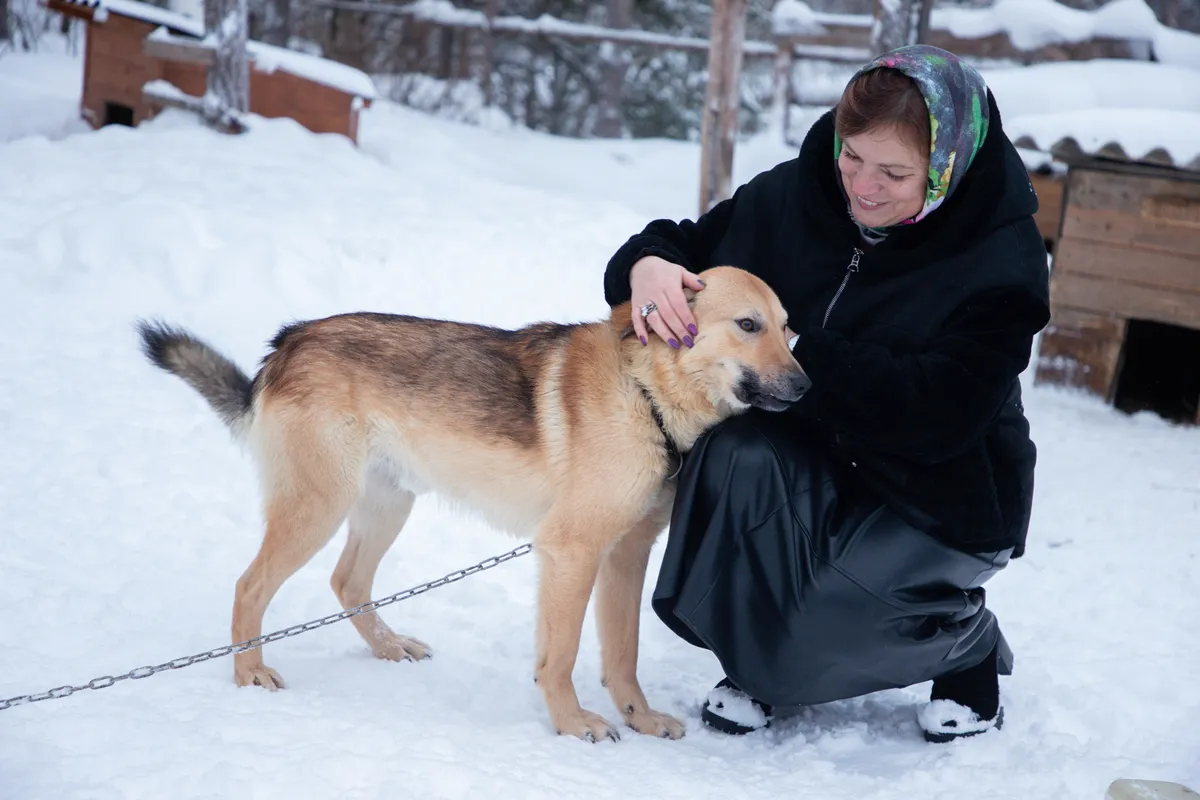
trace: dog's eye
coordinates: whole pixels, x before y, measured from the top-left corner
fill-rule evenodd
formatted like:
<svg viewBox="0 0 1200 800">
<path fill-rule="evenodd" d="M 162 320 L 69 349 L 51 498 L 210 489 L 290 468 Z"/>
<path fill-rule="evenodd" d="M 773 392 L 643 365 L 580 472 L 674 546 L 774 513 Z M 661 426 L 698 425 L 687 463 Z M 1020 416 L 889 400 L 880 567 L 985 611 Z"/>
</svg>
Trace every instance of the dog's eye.
<svg viewBox="0 0 1200 800">
<path fill-rule="evenodd" d="M 736 322 L 743 331 L 752 333 L 757 331 L 761 328 L 756 320 L 749 318 L 742 318 Z"/>
</svg>

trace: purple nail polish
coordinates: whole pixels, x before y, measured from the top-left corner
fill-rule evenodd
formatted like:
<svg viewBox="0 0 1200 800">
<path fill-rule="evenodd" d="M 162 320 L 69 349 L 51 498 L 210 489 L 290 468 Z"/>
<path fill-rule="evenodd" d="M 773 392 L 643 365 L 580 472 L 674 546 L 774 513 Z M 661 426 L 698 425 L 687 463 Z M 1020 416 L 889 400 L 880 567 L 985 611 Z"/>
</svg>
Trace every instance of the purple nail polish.
<svg viewBox="0 0 1200 800">
<path fill-rule="evenodd" d="M 677 341 L 673 338 L 668 340 L 668 345 L 674 349 L 678 349 L 679 345 Z"/>
<path fill-rule="evenodd" d="M 704 280 L 700 279 L 698 279 L 698 281 L 702 287 L 706 286 L 706 282 Z"/>
<path fill-rule="evenodd" d="M 648 344 L 647 339 L 645 336 L 639 336 L 640 341 L 643 345 L 644 346 Z"/>
<path fill-rule="evenodd" d="M 689 348 L 692 348 L 694 345 L 693 340 L 691 336 L 685 336 L 683 340 L 685 345 Z"/>
<path fill-rule="evenodd" d="M 698 330 L 695 324 L 691 324 L 687 327 L 692 336 L 697 336 Z"/>
</svg>

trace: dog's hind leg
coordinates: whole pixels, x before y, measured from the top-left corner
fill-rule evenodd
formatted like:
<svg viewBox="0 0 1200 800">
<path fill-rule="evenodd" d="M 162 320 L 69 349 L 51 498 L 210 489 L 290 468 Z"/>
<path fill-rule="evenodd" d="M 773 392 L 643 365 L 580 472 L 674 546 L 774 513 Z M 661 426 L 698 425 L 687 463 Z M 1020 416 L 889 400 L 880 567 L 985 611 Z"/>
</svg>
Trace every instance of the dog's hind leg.
<svg viewBox="0 0 1200 800">
<path fill-rule="evenodd" d="M 534 545 L 541 565 L 538 603 L 536 681 L 544 696 L 552 723 L 559 734 L 569 734 L 594 742 L 604 738 L 619 740 L 618 730 L 600 715 L 581 708 L 571 677 L 577 660 L 582 625 L 601 559 L 602 538 L 578 520 L 560 520 L 545 522 Z"/>
<path fill-rule="evenodd" d="M 655 513 L 642 521 L 623 537 L 609 550 L 601 564 L 596 585 L 596 621 L 601 645 L 603 682 L 627 724 L 640 733 L 674 739 L 682 737 L 686 729 L 679 720 L 650 708 L 637 679 L 637 671 L 640 606 L 650 550 L 657 535 L 666 523 L 668 513 Z"/>
<path fill-rule="evenodd" d="M 414 493 L 382 485 L 376 477 L 368 476 L 367 491 L 350 512 L 347 542 L 332 576 L 331 585 L 344 609 L 354 608 L 370 601 L 373 584 L 378 566 L 409 517 L 415 500 Z M 377 657 L 394 661 L 423 659 L 432 656 L 429 646 L 415 638 L 395 634 L 374 610 L 351 617 L 351 621 Z"/>
<path fill-rule="evenodd" d="M 296 435 L 283 447 L 270 451 L 266 462 L 271 470 L 266 482 L 266 531 L 259 551 L 237 582 L 232 617 L 232 639 L 236 643 L 261 636 L 265 609 L 284 582 L 309 561 L 334 535 L 344 519 L 359 488 L 346 478 L 353 473 L 350 454 L 336 442 L 323 442 Z M 261 647 L 234 654 L 234 679 L 238 686 L 257 685 L 273 690 L 285 687 L 277 671 L 265 666 Z"/>
</svg>

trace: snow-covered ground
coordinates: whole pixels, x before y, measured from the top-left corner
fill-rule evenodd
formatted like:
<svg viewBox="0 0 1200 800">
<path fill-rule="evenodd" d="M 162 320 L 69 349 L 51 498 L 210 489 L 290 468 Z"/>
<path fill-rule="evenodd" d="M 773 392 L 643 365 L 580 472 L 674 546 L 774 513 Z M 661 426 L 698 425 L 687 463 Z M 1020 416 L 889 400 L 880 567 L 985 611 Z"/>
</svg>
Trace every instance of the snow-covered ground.
<svg viewBox="0 0 1200 800">
<path fill-rule="evenodd" d="M 0 60 L 0 425 L 0 503 L 6 524 L 0 558 L 0 698 L 87 680 L 226 644 L 233 584 L 258 547 L 260 524 L 251 466 L 201 399 L 142 360 L 131 324 L 146 314 L 187 324 L 251 369 L 280 323 L 358 308 L 512 325 L 540 319 L 575 320 L 604 315 L 600 273 L 613 249 L 652 216 L 694 213 L 699 154 L 683 143 L 566 141 L 522 131 L 463 127 L 381 103 L 365 115 L 359 151 L 335 136 L 312 136 L 288 121 L 263 122 L 243 138 L 220 137 L 173 113 L 141 128 L 81 132 L 72 120 L 78 61 L 10 56 Z M 700 728 L 697 704 L 721 673 L 711 656 L 672 637 L 644 604 L 640 676 L 653 705 L 686 718 L 689 735 L 675 743 L 629 734 L 620 742 L 592 745 L 552 734 L 532 674 L 535 563 L 527 557 L 383 610 L 392 627 L 431 643 L 435 659 L 415 664 L 378 662 L 346 621 L 267 646 L 266 659 L 291 685 L 279 694 L 234 687 L 228 657 L 106 689 L 0 711 L 0 797 L 18 800 L 139 798 L 804 797 L 1099 800 L 1113 778 L 1129 776 L 1200 783 L 1200 600 L 1200 430 L 1175 428 L 1150 415 L 1124 416 L 1094 400 L 1031 385 L 1025 398 L 1041 458 L 1029 554 L 991 581 L 989 599 L 1017 653 L 1017 673 L 1003 681 L 1005 729 L 951 746 L 929 746 L 920 739 L 914 712 L 928 685 L 807 709 L 770 732 L 732 739 Z M 431 502 L 423 502 L 379 572 L 378 597 L 506 551 L 517 543 Z M 328 583 L 343 533 L 281 589 L 264 622 L 270 631 L 339 610 Z M 590 616 L 575 678 L 584 705 L 616 718 L 599 681 L 597 646 Z M 791 155 L 776 136 L 738 147 L 736 181 Z"/>
</svg>

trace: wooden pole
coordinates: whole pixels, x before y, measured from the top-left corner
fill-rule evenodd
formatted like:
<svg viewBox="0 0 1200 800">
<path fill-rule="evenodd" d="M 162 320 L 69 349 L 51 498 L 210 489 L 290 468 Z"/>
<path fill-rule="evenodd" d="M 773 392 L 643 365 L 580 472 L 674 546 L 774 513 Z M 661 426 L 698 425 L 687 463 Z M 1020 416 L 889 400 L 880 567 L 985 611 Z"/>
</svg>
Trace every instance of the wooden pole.
<svg viewBox="0 0 1200 800">
<path fill-rule="evenodd" d="M 702 119 L 701 142 L 700 209 L 701 215 L 730 196 L 733 156 L 738 117 L 741 73 L 747 0 L 714 0 L 709 42 L 708 79 Z"/>
<path fill-rule="evenodd" d="M 596 136 L 602 138 L 619 138 L 623 130 L 622 104 L 625 82 L 629 64 L 629 54 L 627 48 L 611 42 L 601 44 L 601 72 L 599 109 L 593 131 Z M 606 9 L 607 13 L 606 22 L 608 28 L 616 30 L 630 29 L 632 22 L 632 0 L 607 0 Z"/>
</svg>

